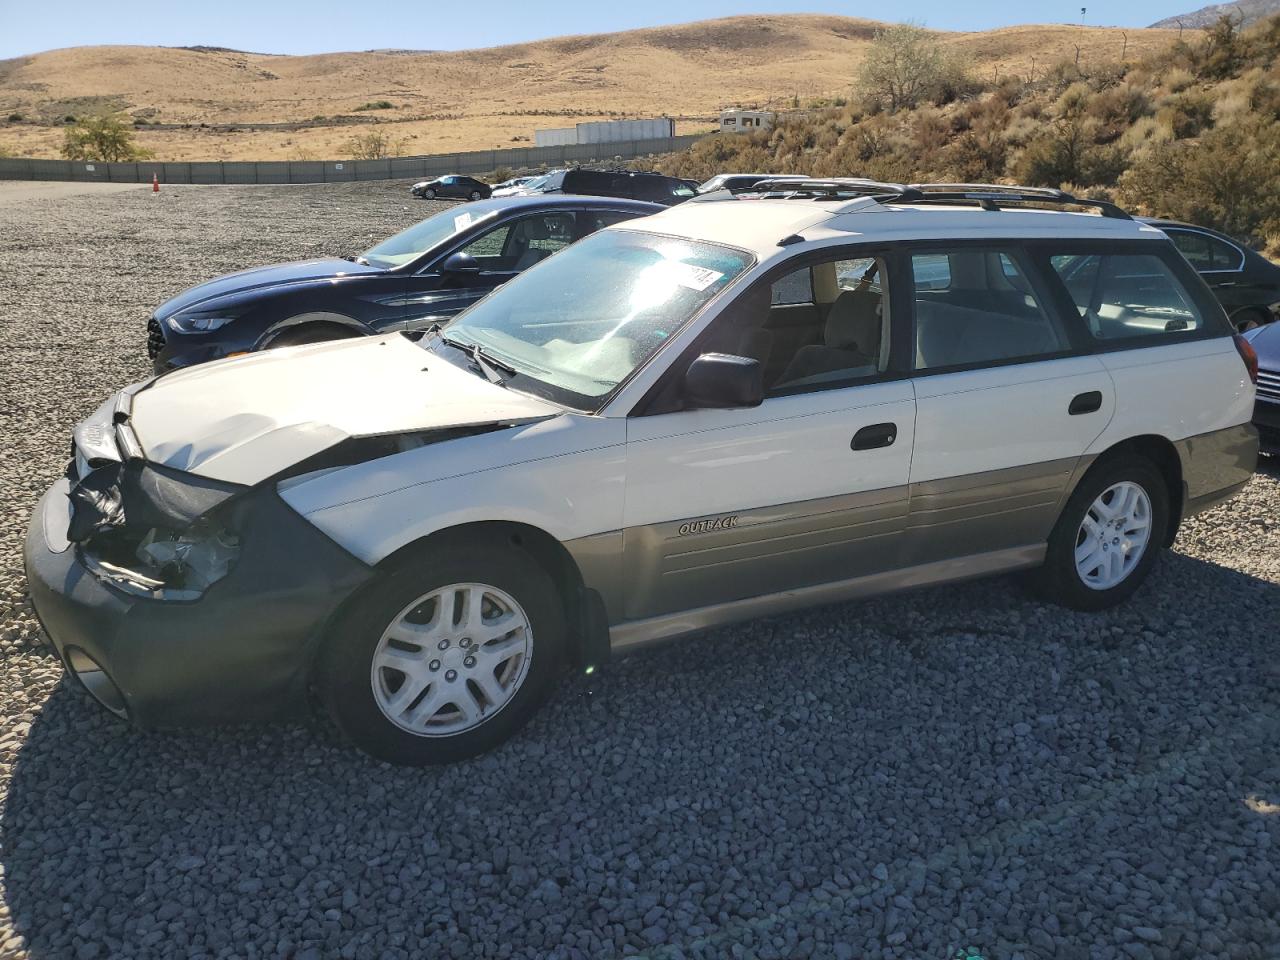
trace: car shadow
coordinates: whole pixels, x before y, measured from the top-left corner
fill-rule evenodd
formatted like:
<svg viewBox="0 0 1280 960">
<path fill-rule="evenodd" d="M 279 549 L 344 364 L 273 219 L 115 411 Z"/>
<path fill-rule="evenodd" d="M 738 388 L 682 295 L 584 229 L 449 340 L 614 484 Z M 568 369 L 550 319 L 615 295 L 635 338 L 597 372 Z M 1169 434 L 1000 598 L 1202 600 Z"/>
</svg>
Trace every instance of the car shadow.
<svg viewBox="0 0 1280 960">
<path fill-rule="evenodd" d="M 525 732 L 491 755 L 446 767 L 410 771 L 372 762 L 342 744 L 325 721 L 170 733 L 139 733 L 102 712 L 64 679 L 47 698 L 18 753 L 0 826 L 0 855 L 12 924 L 33 958 L 185 955 L 380 956 L 385 949 L 409 956 L 547 955 L 557 944 L 596 944 L 560 955 L 609 956 L 696 942 L 713 955 L 778 935 L 857 943 L 909 929 L 913 943 L 956 952 L 962 936 L 999 958 L 1032 942 L 1050 876 L 1065 943 L 1089 937 L 1069 919 L 1088 910 L 1109 930 L 1146 909 L 1155 929 L 1213 928 L 1224 942 L 1259 942 L 1280 906 L 1274 884 L 1231 885 L 1237 913 L 1214 894 L 1208 917 L 1195 912 L 1214 878 L 1211 846 L 1255 879 L 1274 873 L 1267 837 L 1280 842 L 1280 768 L 1275 761 L 1280 683 L 1272 639 L 1258 632 L 1280 609 L 1280 586 L 1174 552 L 1129 604 L 1102 614 L 1078 614 L 1030 601 L 1010 577 L 926 590 L 751 622 L 625 658 L 590 676 L 571 675 Z M 1148 874 L 1160 895 L 1137 903 L 1113 892 Z"/>
</svg>

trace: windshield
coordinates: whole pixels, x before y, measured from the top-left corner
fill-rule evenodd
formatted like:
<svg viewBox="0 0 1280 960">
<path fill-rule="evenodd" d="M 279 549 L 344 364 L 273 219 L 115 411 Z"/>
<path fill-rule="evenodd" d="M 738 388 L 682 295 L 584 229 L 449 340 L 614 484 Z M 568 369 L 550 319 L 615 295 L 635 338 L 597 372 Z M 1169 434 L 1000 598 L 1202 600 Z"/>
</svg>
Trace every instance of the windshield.
<svg viewBox="0 0 1280 960">
<path fill-rule="evenodd" d="M 748 253 L 707 243 L 679 240 L 632 231 L 606 230 L 580 241 L 500 287 L 447 326 L 448 339 L 467 345 L 479 345 L 486 353 L 517 372 L 520 386 L 570 406 L 590 410 L 651 356 L 721 290 L 752 263 Z"/>
<path fill-rule="evenodd" d="M 387 239 L 365 252 L 363 256 L 371 265 L 388 269 L 401 266 L 412 261 L 479 221 L 496 215 L 496 209 L 479 213 L 453 208 L 429 218 Z"/>
</svg>

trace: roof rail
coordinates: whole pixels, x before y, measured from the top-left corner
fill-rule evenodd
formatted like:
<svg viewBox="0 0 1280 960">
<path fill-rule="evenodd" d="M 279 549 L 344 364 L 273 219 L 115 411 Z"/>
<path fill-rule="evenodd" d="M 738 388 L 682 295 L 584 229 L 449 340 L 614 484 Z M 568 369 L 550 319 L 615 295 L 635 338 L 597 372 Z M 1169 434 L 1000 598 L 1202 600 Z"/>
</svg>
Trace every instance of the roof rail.
<svg viewBox="0 0 1280 960">
<path fill-rule="evenodd" d="M 725 200 L 748 194 L 758 198 L 826 200 L 869 198 L 881 203 L 913 204 L 920 203 L 974 203 L 986 210 L 996 211 L 1007 205 L 1034 204 L 1054 204 L 1095 208 L 1106 218 L 1133 219 L 1128 213 L 1109 201 L 1080 198 L 1054 188 L 996 184 L 942 183 L 903 184 L 858 178 L 796 179 L 774 179 L 750 186 L 717 191 L 694 199 L 701 200 Z"/>
<path fill-rule="evenodd" d="M 999 210 L 1005 204 L 1045 203 L 1096 208 L 1103 217 L 1132 220 L 1131 215 L 1115 204 L 1109 201 L 1077 197 L 1055 188 L 1022 186 L 1018 185 L 950 183 L 928 184 L 911 184 L 908 189 L 917 195 L 909 197 L 904 196 L 888 202 L 909 203 L 942 203 L 975 202 L 984 210 Z"/>
</svg>

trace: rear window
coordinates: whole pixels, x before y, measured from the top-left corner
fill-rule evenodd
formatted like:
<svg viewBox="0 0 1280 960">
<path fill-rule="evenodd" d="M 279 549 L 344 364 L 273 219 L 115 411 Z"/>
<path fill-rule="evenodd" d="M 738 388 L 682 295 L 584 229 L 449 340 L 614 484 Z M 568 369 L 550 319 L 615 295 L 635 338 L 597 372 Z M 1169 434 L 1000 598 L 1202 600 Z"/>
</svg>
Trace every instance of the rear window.
<svg viewBox="0 0 1280 960">
<path fill-rule="evenodd" d="M 1119 253 L 1099 254 L 1053 254 L 1049 261 L 1069 292 L 1077 310 L 1094 338 L 1103 341 L 1161 337 L 1202 330 L 1206 322 L 1191 294 L 1161 257 L 1154 254 Z"/>
</svg>

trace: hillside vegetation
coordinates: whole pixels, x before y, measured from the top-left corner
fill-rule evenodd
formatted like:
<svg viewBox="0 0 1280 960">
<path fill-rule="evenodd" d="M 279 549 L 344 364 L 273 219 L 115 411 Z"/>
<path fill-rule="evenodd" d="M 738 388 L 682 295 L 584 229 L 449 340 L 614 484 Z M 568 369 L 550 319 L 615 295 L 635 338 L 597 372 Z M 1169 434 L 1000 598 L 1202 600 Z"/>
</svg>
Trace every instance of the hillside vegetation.
<svg viewBox="0 0 1280 960">
<path fill-rule="evenodd" d="M 1280 16 L 1240 31 L 1231 19 L 1221 18 L 1208 32 L 1130 61 L 1059 62 L 1039 76 L 1009 76 L 995 84 L 972 74 L 935 85 L 907 109 L 890 110 L 890 97 L 864 72 L 851 100 L 786 118 L 769 132 L 707 137 L 689 150 L 658 162 L 662 171 L 695 179 L 726 171 L 800 173 L 818 176 L 858 176 L 897 182 L 1010 182 L 1066 188 L 1080 193 L 1114 198 L 1133 210 L 1212 225 L 1280 254 Z"/>
<path fill-rule="evenodd" d="M 382 51 L 287 57 L 210 48 L 86 47 L 51 51 L 0 62 L 0 144 L 19 155 L 56 157 L 63 144 L 66 118 L 114 110 L 138 124 L 138 145 L 159 160 L 344 158 L 353 139 L 377 131 L 410 155 L 530 144 L 535 129 L 611 117 L 672 116 L 681 132 L 712 129 L 719 110 L 729 106 L 782 106 L 846 94 L 879 24 L 866 19 L 818 15 L 751 15 L 610 34 L 558 38 L 502 47 L 452 52 Z M 1062 25 L 937 34 L 941 43 L 984 79 L 1042 72 L 1046 65 L 1083 50 L 1084 61 L 1139 55 L 1168 45 L 1178 30 L 1128 30 Z M 414 36 L 409 25 L 404 45 L 434 46 L 429 31 Z"/>
</svg>

